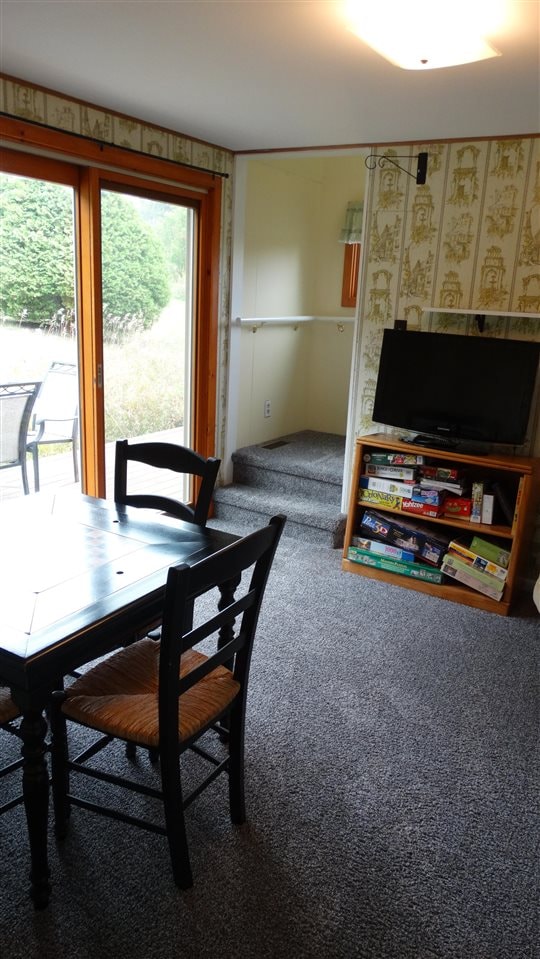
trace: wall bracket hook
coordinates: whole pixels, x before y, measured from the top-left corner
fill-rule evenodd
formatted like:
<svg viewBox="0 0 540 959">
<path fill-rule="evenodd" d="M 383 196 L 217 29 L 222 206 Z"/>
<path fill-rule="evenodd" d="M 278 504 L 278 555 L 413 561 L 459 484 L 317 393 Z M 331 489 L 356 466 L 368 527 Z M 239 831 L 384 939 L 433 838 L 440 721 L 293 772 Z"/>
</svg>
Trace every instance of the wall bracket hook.
<svg viewBox="0 0 540 959">
<path fill-rule="evenodd" d="M 400 155 L 395 156 L 371 154 L 365 159 L 365 164 L 368 169 L 373 170 L 378 166 L 382 169 L 389 162 L 403 172 L 415 179 L 417 185 L 422 185 L 426 183 L 428 155 L 429 156 L 427 152 L 420 152 L 417 157 L 411 157 Z M 417 165 L 416 173 L 411 172 L 397 163 L 395 159 L 417 159 Z"/>
</svg>

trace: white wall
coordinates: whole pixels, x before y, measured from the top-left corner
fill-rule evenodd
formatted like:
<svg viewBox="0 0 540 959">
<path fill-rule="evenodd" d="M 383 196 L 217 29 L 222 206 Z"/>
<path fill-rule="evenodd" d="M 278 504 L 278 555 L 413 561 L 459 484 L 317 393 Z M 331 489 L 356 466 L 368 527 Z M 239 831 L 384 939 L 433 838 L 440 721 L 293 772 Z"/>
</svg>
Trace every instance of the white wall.
<svg viewBox="0 0 540 959">
<path fill-rule="evenodd" d="M 254 334 L 249 324 L 240 331 L 237 394 L 238 401 L 237 426 L 234 449 L 303 429 L 345 434 L 353 337 L 354 309 L 340 307 L 344 250 L 339 240 L 348 201 L 363 197 L 365 173 L 363 155 L 338 156 L 275 158 L 250 158 L 246 163 L 243 227 L 242 270 L 237 282 L 242 294 L 235 297 L 235 314 L 248 318 L 291 317 L 291 326 L 260 326 Z M 332 317 L 331 322 L 294 323 L 294 317 Z M 264 402 L 271 401 L 271 417 L 264 417 Z"/>
</svg>

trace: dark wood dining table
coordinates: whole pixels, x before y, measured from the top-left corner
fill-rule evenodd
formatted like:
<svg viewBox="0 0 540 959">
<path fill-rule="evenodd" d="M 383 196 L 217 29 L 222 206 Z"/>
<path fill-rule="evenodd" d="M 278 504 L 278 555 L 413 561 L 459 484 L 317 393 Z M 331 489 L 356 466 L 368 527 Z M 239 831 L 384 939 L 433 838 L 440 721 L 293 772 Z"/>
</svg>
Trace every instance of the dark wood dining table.
<svg viewBox="0 0 540 959">
<path fill-rule="evenodd" d="M 52 692 L 70 672 L 144 633 L 159 621 L 168 569 L 171 565 L 192 564 L 233 542 L 238 537 L 221 531 L 174 520 L 150 511 L 129 508 L 69 491 L 52 494 L 42 493 L 0 505 L 0 683 L 8 686 L 22 713 L 23 794 L 29 835 L 31 896 L 37 909 L 47 905 L 51 889 L 47 849 L 49 786 L 46 709 Z"/>
</svg>

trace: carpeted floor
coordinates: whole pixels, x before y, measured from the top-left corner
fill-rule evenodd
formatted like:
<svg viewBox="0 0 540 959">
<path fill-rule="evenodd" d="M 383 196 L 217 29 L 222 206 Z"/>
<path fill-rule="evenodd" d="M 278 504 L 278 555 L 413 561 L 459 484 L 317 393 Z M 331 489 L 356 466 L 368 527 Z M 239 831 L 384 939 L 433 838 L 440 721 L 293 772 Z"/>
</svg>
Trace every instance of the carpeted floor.
<svg viewBox="0 0 540 959">
<path fill-rule="evenodd" d="M 283 538 L 269 582 L 254 653 L 248 713 L 246 774 L 249 824 L 237 829 L 228 820 L 225 782 L 219 782 L 187 812 L 195 887 L 181 894 L 172 884 L 166 841 L 74 809 L 68 839 L 58 847 L 51 832 L 52 897 L 48 910 L 35 913 L 27 896 L 28 861 L 21 807 L 0 819 L 1 855 L 0 953 L 10 959 L 61 957 L 68 959 L 170 959 L 354 959 L 538 959 L 539 619 L 527 605 L 521 615 L 506 619 L 341 572 L 340 552 Z M 148 760 L 142 753 L 137 759 L 146 776 Z"/>
</svg>

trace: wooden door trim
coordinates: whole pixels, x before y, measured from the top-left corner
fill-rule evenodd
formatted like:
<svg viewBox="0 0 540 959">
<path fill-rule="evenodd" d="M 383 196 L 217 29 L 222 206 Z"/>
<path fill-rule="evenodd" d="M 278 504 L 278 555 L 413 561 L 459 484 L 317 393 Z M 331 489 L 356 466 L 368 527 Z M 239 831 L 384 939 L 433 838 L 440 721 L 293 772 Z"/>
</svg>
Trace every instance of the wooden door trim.
<svg viewBox="0 0 540 959">
<path fill-rule="evenodd" d="M 140 154 L 13 118 L 0 117 L 0 138 L 16 149 L 3 149 L 0 165 L 9 164 L 8 172 L 32 171 L 30 175 L 67 182 L 61 171 L 72 177 L 78 192 L 76 223 L 77 241 L 77 263 L 80 279 L 78 294 L 80 329 L 79 353 L 82 397 L 84 408 L 81 431 L 82 489 L 94 495 L 104 495 L 105 479 L 103 392 L 99 374 L 103 361 L 101 342 L 101 238 L 99 234 L 99 189 L 103 183 L 117 184 L 162 197 L 167 194 L 198 210 L 197 225 L 197 282 L 194 298 L 196 317 L 194 348 L 193 421 L 192 426 L 193 446 L 204 456 L 214 455 L 216 445 L 219 281 L 222 181 L 219 175 L 177 165 L 172 161 Z"/>
</svg>

